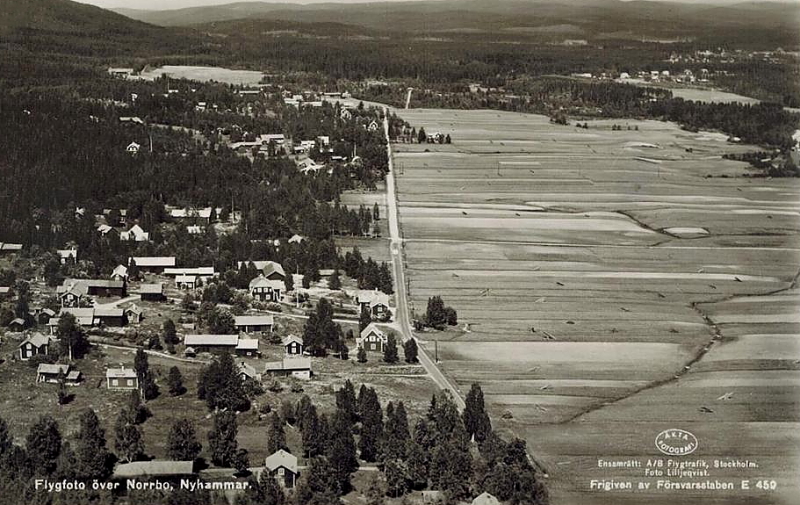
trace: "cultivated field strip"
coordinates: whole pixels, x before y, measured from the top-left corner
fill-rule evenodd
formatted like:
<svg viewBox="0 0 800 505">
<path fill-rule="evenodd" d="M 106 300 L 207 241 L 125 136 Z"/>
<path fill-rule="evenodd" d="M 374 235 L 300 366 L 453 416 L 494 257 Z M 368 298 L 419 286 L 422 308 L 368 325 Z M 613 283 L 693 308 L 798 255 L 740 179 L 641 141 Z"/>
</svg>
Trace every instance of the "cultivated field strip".
<svg viewBox="0 0 800 505">
<path fill-rule="evenodd" d="M 597 459 L 616 455 L 657 456 L 653 438 L 662 429 L 680 427 L 697 434 L 703 458 L 737 455 L 760 461 L 766 476 L 779 480 L 784 493 L 799 492 L 790 445 L 798 442 L 800 375 L 800 296 L 791 289 L 800 265 L 800 184 L 795 180 L 741 177 L 751 172 L 745 164 L 722 159 L 723 153 L 746 152 L 756 148 L 729 143 L 721 133 L 689 133 L 672 124 L 652 121 L 591 121 L 588 129 L 551 125 L 545 117 L 492 111 L 407 110 L 401 117 L 429 132 L 450 133 L 452 145 L 399 144 L 395 147 L 401 222 L 412 308 L 422 314 L 428 297 L 439 294 L 459 311 L 459 331 L 420 335 L 431 352 L 435 337 L 442 369 L 465 390 L 475 381 L 481 382 L 496 425 L 523 434 L 551 474 L 550 486 L 555 504 L 674 504 L 674 494 L 589 492 L 589 479 L 623 477 L 631 470 L 597 469 Z M 688 493 L 682 503 L 774 503 L 775 496 Z M 731 469 L 713 475 L 739 475 Z"/>
</svg>

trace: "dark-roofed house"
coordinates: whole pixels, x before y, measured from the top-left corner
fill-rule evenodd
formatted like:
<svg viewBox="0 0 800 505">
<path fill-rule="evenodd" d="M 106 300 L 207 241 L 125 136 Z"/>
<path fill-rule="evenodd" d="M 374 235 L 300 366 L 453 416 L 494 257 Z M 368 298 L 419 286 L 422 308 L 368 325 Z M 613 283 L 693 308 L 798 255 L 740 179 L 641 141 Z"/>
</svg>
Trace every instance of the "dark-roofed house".
<svg viewBox="0 0 800 505">
<path fill-rule="evenodd" d="M 2 299 L 10 296 L 11 294 L 11 288 L 6 286 L 0 286 L 0 299 Z"/>
<path fill-rule="evenodd" d="M 35 333 L 28 336 L 19 346 L 19 354 L 20 360 L 25 361 L 37 355 L 48 355 L 52 341 L 51 337 L 40 333 Z"/>
<path fill-rule="evenodd" d="M 239 336 L 235 334 L 222 335 L 214 334 L 195 334 L 184 336 L 184 345 L 193 348 L 195 352 L 218 352 L 225 351 L 234 352 L 239 344 Z"/>
<path fill-rule="evenodd" d="M 281 293 L 285 286 L 282 280 L 268 279 L 262 275 L 259 276 L 251 280 L 249 284 L 249 292 L 254 299 L 264 302 L 274 302 L 279 303 L 281 300 Z"/>
<path fill-rule="evenodd" d="M 73 370 L 69 364 L 40 364 L 37 369 L 37 382 L 54 383 L 58 383 L 59 379 L 59 376 L 63 374 L 64 380 L 66 385 L 76 385 L 80 382 L 81 374 L 78 370 Z"/>
<path fill-rule="evenodd" d="M 285 358 L 279 361 L 271 362 L 266 363 L 264 374 L 276 376 L 291 376 L 303 380 L 309 380 L 312 374 L 311 367 L 311 359 L 307 357 L 293 357 L 289 358 Z"/>
<path fill-rule="evenodd" d="M 139 289 L 140 297 L 141 301 L 161 302 L 165 301 L 166 297 L 164 291 L 164 283 L 154 283 L 152 284 L 142 284 Z"/>
<path fill-rule="evenodd" d="M 297 482 L 298 470 L 297 457 L 282 449 L 272 454 L 265 459 L 265 470 L 269 471 L 270 475 L 274 477 L 282 487 L 289 488 L 293 488 Z"/>
<path fill-rule="evenodd" d="M 129 267 L 134 264 L 141 272 L 163 273 L 166 268 L 173 268 L 176 264 L 176 257 L 131 257 L 129 260 Z"/>
<path fill-rule="evenodd" d="M 246 333 L 271 333 L 274 322 L 274 317 L 270 314 L 266 315 L 252 315 L 234 316 L 235 323 L 234 324 L 237 330 Z"/>
<path fill-rule="evenodd" d="M 140 461 L 121 464 L 117 464 L 111 479 L 140 479 L 155 478 L 168 480 L 195 475 L 194 462 L 190 461 L 153 460 L 149 461 Z"/>
<path fill-rule="evenodd" d="M 109 390 L 128 390 L 137 389 L 139 386 L 138 377 L 134 369 L 122 366 L 119 368 L 108 368 L 106 372 L 107 386 Z"/>
<path fill-rule="evenodd" d="M 372 323 L 365 327 L 356 342 L 358 346 L 363 348 L 367 351 L 383 352 L 388 339 L 387 335 L 382 331 L 373 323 Z"/>
<path fill-rule="evenodd" d="M 57 255 L 59 256 L 61 264 L 66 264 L 69 262 L 77 262 L 78 256 L 78 248 L 71 248 L 69 249 L 57 250 Z"/>
<path fill-rule="evenodd" d="M 302 338 L 294 335 L 289 335 L 282 340 L 282 344 L 285 350 L 285 354 L 289 356 L 302 356 L 304 347 L 304 342 Z"/>
</svg>

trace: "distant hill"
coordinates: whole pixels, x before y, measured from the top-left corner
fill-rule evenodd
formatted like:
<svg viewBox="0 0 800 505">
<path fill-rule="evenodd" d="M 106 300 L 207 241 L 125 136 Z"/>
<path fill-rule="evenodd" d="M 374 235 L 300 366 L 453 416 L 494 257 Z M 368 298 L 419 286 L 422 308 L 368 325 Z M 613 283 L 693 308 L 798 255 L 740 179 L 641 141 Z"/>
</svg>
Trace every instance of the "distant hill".
<svg viewBox="0 0 800 505">
<path fill-rule="evenodd" d="M 11 47 L 40 53 L 45 52 L 68 54 L 73 56 L 114 57 L 157 52 L 189 50 L 198 41 L 193 31 L 184 29 L 170 29 L 152 25 L 97 7 L 68 0 L 0 0 L 0 48 Z"/>
<path fill-rule="evenodd" d="M 577 33 L 599 34 L 608 33 L 626 33 L 664 37 L 696 37 L 726 29 L 730 37 L 776 38 L 791 36 L 800 24 L 800 3 L 756 2 L 728 5 L 712 0 L 707 3 L 682 3 L 655 1 L 587 0 L 497 0 L 489 2 L 482 0 L 437 0 L 409 2 L 380 2 L 349 4 L 322 3 L 304 4 L 249 2 L 161 11 L 136 11 L 121 9 L 117 11 L 135 19 L 162 26 L 184 26 L 245 19 L 263 19 L 310 23 L 330 22 L 360 26 L 374 30 L 417 33 L 466 30 L 492 32 L 508 28 L 578 26 Z"/>
</svg>

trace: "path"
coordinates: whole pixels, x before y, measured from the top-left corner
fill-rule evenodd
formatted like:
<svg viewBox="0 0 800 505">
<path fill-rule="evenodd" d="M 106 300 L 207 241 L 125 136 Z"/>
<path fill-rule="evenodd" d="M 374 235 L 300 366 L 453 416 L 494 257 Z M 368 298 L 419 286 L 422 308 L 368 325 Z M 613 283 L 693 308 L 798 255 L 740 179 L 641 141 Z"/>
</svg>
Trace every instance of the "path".
<svg viewBox="0 0 800 505">
<path fill-rule="evenodd" d="M 403 342 L 412 339 L 416 340 L 410 322 L 406 285 L 403 266 L 403 239 L 400 232 L 398 210 L 394 176 L 391 144 L 389 136 L 388 109 L 384 107 L 384 130 L 387 142 L 388 162 L 389 171 L 386 177 L 387 197 L 387 210 L 391 241 L 390 246 L 396 303 L 395 314 L 395 322 L 399 330 Z M 440 370 L 417 341 L 418 347 L 418 358 L 420 362 L 439 388 L 449 391 L 459 410 L 463 410 L 465 403 L 457 388 Z"/>
</svg>

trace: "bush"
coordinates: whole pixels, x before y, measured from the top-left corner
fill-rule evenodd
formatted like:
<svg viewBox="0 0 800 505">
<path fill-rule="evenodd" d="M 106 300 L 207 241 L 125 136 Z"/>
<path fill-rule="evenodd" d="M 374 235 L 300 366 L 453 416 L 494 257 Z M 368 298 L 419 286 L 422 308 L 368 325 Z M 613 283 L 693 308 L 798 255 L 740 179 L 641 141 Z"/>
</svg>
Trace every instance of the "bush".
<svg viewBox="0 0 800 505">
<path fill-rule="evenodd" d="M 37 368 L 41 364 L 52 364 L 56 361 L 54 356 L 48 355 L 36 355 L 27 360 L 27 365 L 32 368 Z"/>
</svg>

